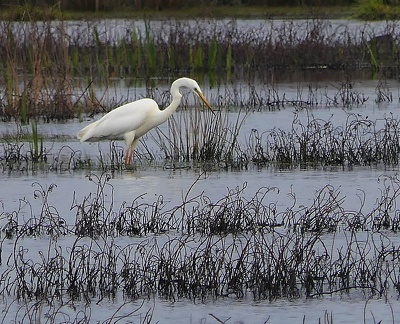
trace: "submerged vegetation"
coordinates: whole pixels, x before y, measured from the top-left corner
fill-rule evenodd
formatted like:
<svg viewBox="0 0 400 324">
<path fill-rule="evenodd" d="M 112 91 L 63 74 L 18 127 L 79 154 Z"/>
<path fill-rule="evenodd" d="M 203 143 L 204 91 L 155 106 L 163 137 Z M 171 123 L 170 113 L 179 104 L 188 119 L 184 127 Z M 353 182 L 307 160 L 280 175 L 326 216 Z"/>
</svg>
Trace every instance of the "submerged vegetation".
<svg viewBox="0 0 400 324">
<path fill-rule="evenodd" d="M 172 207 L 160 196 L 148 203 L 143 195 L 114 207 L 112 187 L 109 174 L 89 176 L 97 188 L 82 199 L 75 196 L 71 209 L 76 219 L 59 214 L 56 207 L 51 204 L 51 193 L 58 188 L 54 184 L 46 188 L 37 183 L 33 184 L 35 198 L 41 200 L 40 212 L 30 209 L 30 217 L 25 216 L 24 208 L 31 206 L 24 198 L 20 210 L 1 214 L 2 269 L 0 287 L 2 295 L 31 306 L 22 308 L 14 315 L 17 320 L 21 315 L 38 322 L 42 313 L 39 309 L 46 309 L 46 317 L 54 320 L 65 315 L 64 307 L 77 307 L 82 304 L 101 304 L 106 301 L 119 303 L 151 298 L 155 296 L 174 301 L 185 298 L 195 301 L 217 300 L 223 298 L 258 300 L 268 300 L 322 297 L 326 295 L 362 293 L 368 298 L 387 298 L 391 295 L 399 295 L 399 246 L 389 239 L 400 230 L 399 212 L 395 202 L 399 195 L 400 181 L 397 177 L 382 177 L 379 182 L 382 188 L 378 203 L 372 210 L 365 210 L 364 201 L 348 210 L 343 206 L 345 199 L 338 189 L 328 185 L 319 190 L 310 205 L 297 207 L 296 194 L 291 192 L 292 202 L 280 210 L 273 196 L 281 194 L 277 188 L 262 187 L 247 199 L 246 185 L 228 190 L 225 196 L 219 199 L 208 197 L 203 193 L 197 196 L 190 193 L 196 182 L 191 186 L 179 205 Z M 48 239 L 46 253 L 23 247 L 27 238 Z M 148 311 L 139 323 L 150 323 L 152 313 Z M 73 245 L 64 246 L 62 238 L 73 237 Z M 116 313 L 112 316 L 132 316 L 139 310 L 132 310 L 129 315 Z M 87 309 L 76 316 L 87 318 L 90 314 Z M 5 320 L 8 315 L 6 310 L 2 315 Z M 76 322 L 73 317 L 66 322 Z"/>
</svg>

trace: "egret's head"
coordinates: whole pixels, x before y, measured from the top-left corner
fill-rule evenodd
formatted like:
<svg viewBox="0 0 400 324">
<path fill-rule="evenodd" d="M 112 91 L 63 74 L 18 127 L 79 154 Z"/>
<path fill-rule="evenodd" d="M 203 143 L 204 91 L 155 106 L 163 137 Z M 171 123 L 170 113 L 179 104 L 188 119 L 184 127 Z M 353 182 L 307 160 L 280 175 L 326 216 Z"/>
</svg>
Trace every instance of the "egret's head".
<svg viewBox="0 0 400 324">
<path fill-rule="evenodd" d="M 182 78 L 180 79 L 179 79 L 175 82 L 179 82 L 179 86 L 183 86 L 188 88 L 192 90 L 202 101 L 210 110 L 214 113 L 213 109 L 212 109 L 210 104 L 203 94 L 200 87 L 196 81 L 192 79 L 188 78 Z"/>
<path fill-rule="evenodd" d="M 210 104 L 206 98 L 207 97 L 204 97 L 203 93 L 200 88 L 196 81 L 192 80 L 193 82 L 193 88 L 191 88 L 196 95 L 201 99 L 208 108 L 209 109 L 214 113 L 214 110 L 212 109 Z"/>
<path fill-rule="evenodd" d="M 210 104 L 205 97 L 201 91 L 202 90 L 198 87 L 194 88 L 193 90 L 197 96 L 201 99 L 206 106 L 214 113 L 213 109 L 212 109 Z"/>
</svg>

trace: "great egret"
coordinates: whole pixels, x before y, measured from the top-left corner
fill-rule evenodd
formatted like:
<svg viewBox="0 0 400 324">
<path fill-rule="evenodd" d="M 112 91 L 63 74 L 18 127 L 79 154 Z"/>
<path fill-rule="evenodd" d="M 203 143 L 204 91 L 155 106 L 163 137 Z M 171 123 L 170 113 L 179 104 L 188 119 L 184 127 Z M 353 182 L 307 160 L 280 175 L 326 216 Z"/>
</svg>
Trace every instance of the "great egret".
<svg viewBox="0 0 400 324">
<path fill-rule="evenodd" d="M 210 104 L 204 96 L 198 84 L 195 80 L 185 77 L 176 80 L 172 83 L 170 91 L 173 99 L 170 105 L 163 110 L 160 110 L 157 104 L 154 100 L 147 98 L 138 100 L 119 107 L 111 111 L 98 120 L 84 127 L 77 135 L 81 142 L 93 142 L 103 140 L 125 140 L 127 147 L 125 159 L 125 165 L 131 164 L 134 150 L 138 143 L 140 137 L 153 128 L 163 123 L 175 112 L 181 101 L 182 95 L 178 90 L 182 87 L 186 87 L 193 91 L 204 103 L 213 112 Z"/>
</svg>

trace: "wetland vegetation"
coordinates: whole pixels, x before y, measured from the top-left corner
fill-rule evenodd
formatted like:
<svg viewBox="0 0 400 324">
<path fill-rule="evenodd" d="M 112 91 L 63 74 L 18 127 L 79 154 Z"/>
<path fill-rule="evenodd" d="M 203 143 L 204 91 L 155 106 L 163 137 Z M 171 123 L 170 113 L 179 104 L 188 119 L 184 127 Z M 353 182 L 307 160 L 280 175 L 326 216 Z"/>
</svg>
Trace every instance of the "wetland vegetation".
<svg viewBox="0 0 400 324">
<path fill-rule="evenodd" d="M 333 121 L 316 119 L 312 115 L 312 107 L 358 107 L 370 102 L 389 103 L 397 100 L 388 84 L 391 79 L 398 78 L 399 63 L 397 41 L 400 32 L 395 23 L 383 23 L 381 27 L 384 38 L 374 32 L 374 28 L 368 25 L 354 28 L 338 24 L 339 33 L 326 34 L 330 23 L 323 20 L 301 21 L 300 26 L 287 20 L 275 26 L 271 20 L 255 29 L 240 29 L 233 20 L 222 24 L 219 28 L 210 28 L 207 33 L 196 33 L 208 21 L 167 21 L 156 29 L 150 28 L 151 21 L 145 20 L 141 31 L 129 22 L 123 26 L 129 28 L 122 38 L 110 32 L 108 26 L 81 22 L 72 26 L 63 21 L 55 22 L 51 21 L 23 23 L 1 22 L 0 28 L 3 41 L 0 50 L 4 57 L 0 82 L 3 88 L 1 116 L 4 122 L 15 122 L 19 125 L 31 124 L 31 130 L 26 133 L 17 130 L 17 134 L 4 134 L 2 170 L 33 170 L 39 161 L 42 167 L 52 170 L 87 168 L 123 170 L 121 147 L 113 144 L 107 156 L 101 155 L 99 164 L 66 146 L 51 156 L 46 152 L 45 135 L 40 133 L 40 123 L 67 122 L 106 112 L 128 101 L 142 98 L 143 92 L 120 97 L 112 95 L 121 84 L 116 79 L 128 79 L 124 87 L 145 86 L 145 95 L 154 99 L 164 108 L 170 101 L 169 91 L 158 88 L 155 76 L 169 80 L 177 75 L 188 75 L 207 82 L 210 88 L 205 90 L 213 107 L 219 111 L 216 116 L 206 115 L 190 108 L 193 104 L 189 97 L 182 104 L 182 113 L 169 119 L 167 131 L 158 130 L 153 137 L 164 159 L 183 162 L 199 161 L 215 163 L 225 169 L 247 169 L 252 162 L 259 167 L 269 163 L 292 166 L 309 164 L 332 165 L 396 165 L 398 161 L 398 120 L 392 116 L 385 116 L 383 124 L 349 112 L 348 121 L 343 125 L 335 125 Z M 291 129 L 254 129 L 244 143 L 238 139 L 241 127 L 249 113 L 256 111 L 276 111 L 291 106 L 297 111 L 310 110 L 309 120 L 301 121 L 294 115 Z M 338 80 L 333 86 L 321 85 L 312 81 L 298 83 L 295 93 L 287 94 L 279 89 L 279 82 L 285 81 L 285 75 L 293 76 L 292 70 L 304 75 L 308 71 L 329 75 L 333 73 Z M 364 74 L 376 79 L 375 97 L 369 97 L 356 88 L 351 77 L 353 73 Z M 143 143 L 142 161 L 154 161 L 157 155 Z M 240 112 L 235 120 L 230 118 L 229 110 Z M 142 75 L 141 79 L 132 79 L 131 75 Z M 23 150 L 20 142 L 30 142 Z M 64 159 L 58 157 L 62 151 Z M 244 86 L 240 80 L 247 80 Z"/>
<path fill-rule="evenodd" d="M 346 209 L 343 205 L 345 199 L 338 188 L 328 185 L 320 189 L 309 206 L 296 207 L 296 193 L 292 192 L 290 207 L 281 209 L 268 198 L 279 189 L 271 187 L 262 187 L 249 198 L 245 198 L 246 185 L 229 190 L 223 197 L 215 199 L 204 194 L 192 195 L 189 189 L 178 206 L 170 206 L 160 195 L 152 202 L 146 202 L 139 196 L 119 206 L 113 206 L 113 187 L 110 183 L 111 174 L 89 175 L 97 188 L 86 196 L 74 198 L 71 208 L 76 220 L 62 216 L 51 203 L 51 196 L 57 185 L 44 187 L 37 183 L 33 185 L 35 198 L 41 201 L 38 214 L 34 209 L 28 218 L 22 210 L 1 214 L 2 228 L 2 263 L 4 270 L 1 277 L 0 288 L 6 306 L 8 300 L 24 305 L 14 315 L 17 322 L 28 317 L 30 321 L 39 321 L 45 308 L 48 320 L 57 322 L 62 318 L 68 322 L 90 322 L 90 309 L 73 314 L 65 310 L 76 305 L 101 304 L 105 301 L 129 302 L 157 297 L 171 301 L 186 299 L 195 303 L 228 298 L 270 302 L 282 299 L 321 298 L 326 295 L 361 295 L 390 300 L 392 295 L 399 295 L 399 246 L 392 241 L 397 235 L 400 225 L 396 203 L 399 193 L 399 177 L 381 177 L 382 194 L 373 210 L 366 210 L 362 200 L 358 209 Z M 152 312 L 138 308 L 127 312 L 110 314 L 106 322 L 131 318 L 143 314 L 140 323 L 152 323 Z M 26 242 L 35 238 L 47 243 L 46 248 L 24 247 Z M 6 311 L 2 319 L 10 318 Z M 30 203 L 25 199 L 21 205 Z"/>
<path fill-rule="evenodd" d="M 321 18 L 349 18 L 367 20 L 395 20 L 399 18 L 398 0 L 321 0 L 317 1 L 311 0 L 212 0 L 193 1 L 177 0 L 170 1 L 148 0 L 144 1 L 140 0 L 104 0 L 100 1 L 92 0 L 76 1 L 40 0 L 4 0 L 0 2 L 1 10 L 0 17 L 6 20 L 53 19 L 74 19 L 143 18 L 150 17 L 154 19 L 177 18 L 184 19 L 188 17 L 197 18 L 211 17 L 216 18 L 284 18 L 288 19 Z"/>
<path fill-rule="evenodd" d="M 82 195 L 71 194 L 73 198 L 68 212 L 61 212 L 66 200 L 59 206 L 52 204 L 52 196 L 57 189 L 57 179 L 47 186 L 35 181 L 32 185 L 33 196 L 39 207 L 25 197 L 16 197 L 19 207 L 11 211 L 4 204 L 1 213 L 0 285 L 3 322 L 89 322 L 97 319 L 91 309 L 105 306 L 112 310 L 100 321 L 108 323 L 133 319 L 140 323 L 152 323 L 154 307 L 144 306 L 146 301 L 158 298 L 171 302 L 186 300 L 193 304 L 231 300 L 256 301 L 317 300 L 330 295 L 365 301 L 376 299 L 388 302 L 392 322 L 400 317 L 396 310 L 400 289 L 400 250 L 398 236 L 400 225 L 398 205 L 400 182 L 397 174 L 385 174 L 385 170 L 398 170 L 400 149 L 399 136 L 399 116 L 390 111 L 375 119 L 356 110 L 371 103 L 378 105 L 396 105 L 399 100 L 397 80 L 399 76 L 398 22 L 381 22 L 379 30 L 368 23 L 354 27 L 341 22 L 332 34 L 326 32 L 330 22 L 320 19 L 276 22 L 268 19 L 252 28 L 240 28 L 234 18 L 218 24 L 213 20 L 166 20 L 156 29 L 151 19 L 141 20 L 143 28 L 122 20 L 124 33 L 96 21 L 37 20 L 32 14 L 24 22 L 0 21 L 0 58 L 1 117 L 5 126 L 0 153 L 0 167 L 4 178 L 35 175 L 89 173 L 87 179 L 95 189 Z M 142 142 L 136 156 L 138 165 L 156 168 L 161 163 L 164 170 L 193 170 L 193 182 L 173 204 L 160 193 L 150 199 L 141 191 L 121 202 L 115 200 L 113 176 L 126 172 L 123 162 L 123 147 L 113 142 L 96 156 L 88 156 L 72 146 L 72 137 L 56 138 L 41 132 L 45 125 L 53 123 L 74 123 L 104 113 L 129 100 L 140 99 L 142 92 L 117 97 L 118 79 L 126 79 L 126 89 L 141 87 L 163 107 L 170 101 L 169 92 L 158 85 L 182 75 L 192 76 L 209 87 L 205 91 L 217 113 L 213 115 L 194 109 L 191 98 L 185 98 L 181 111 Z M 277 204 L 275 196 L 281 188 L 260 183 L 258 190 L 249 193 L 246 180 L 222 191 L 194 190 L 213 172 L 232 172 L 246 175 L 247 171 L 288 170 L 326 169 L 330 167 L 349 172 L 358 167 L 381 168 L 383 173 L 378 180 L 379 196 L 371 197 L 364 193 L 349 208 L 339 186 L 324 181 L 308 203 L 299 204 L 297 192 L 291 190 L 283 204 Z M 293 112 L 285 128 L 256 126 L 244 135 L 243 128 L 250 114 L 275 113 L 289 109 Z M 356 74 L 375 83 L 373 95 L 367 95 L 356 84 Z M 344 121 L 335 120 L 332 115 L 339 110 L 346 114 Z M 304 78 L 310 72 L 319 81 L 294 78 L 297 72 Z M 324 315 L 321 321 L 332 324 L 334 313 Z M 322 119 L 314 114 L 322 109 L 328 111 Z M 296 87 L 280 87 L 281 82 L 287 82 Z M 210 318 L 222 322 L 217 315 L 209 314 Z M 14 132 L 8 130 L 9 125 L 16 125 Z M 58 149 L 49 148 L 56 142 Z"/>
<path fill-rule="evenodd" d="M 125 77 L 133 83 L 142 81 L 148 89 L 147 95 L 158 100 L 163 107 L 169 99 L 168 94 L 155 92 L 155 78 L 175 78 L 180 75 L 189 75 L 201 81 L 206 76 L 212 86 L 228 85 L 236 80 L 249 80 L 251 94 L 247 101 L 235 101 L 222 97 L 211 104 L 218 106 L 228 103 L 252 108 L 267 105 L 282 104 L 274 96 L 274 80 L 286 71 L 301 70 L 342 71 L 344 87 L 353 81 L 345 76 L 361 70 L 383 80 L 398 77 L 399 63 L 399 49 L 396 44 L 400 33 L 395 22 L 385 22 L 378 33 L 369 24 L 361 25 L 354 30 L 344 23 L 328 34 L 329 22 L 324 20 L 305 20 L 299 23 L 289 21 L 277 24 L 269 20 L 247 29 L 239 28 L 234 20 L 230 20 L 214 29 L 207 21 L 187 21 L 167 20 L 158 28 L 154 28 L 150 20 L 144 20 L 144 28 L 138 29 L 133 22 L 122 21 L 124 32 L 114 25 L 102 24 L 97 22 L 33 21 L 25 23 L 2 21 L 0 25 L 0 56 L 2 60 L 0 86 L 3 90 L 1 116 L 5 120 L 19 120 L 24 124 L 31 118 L 42 118 L 46 121 L 66 120 L 86 114 L 91 115 L 108 111 L 124 102 L 107 101 L 106 92 L 114 89 L 112 80 Z M 269 94 L 266 98 L 261 96 L 253 85 L 256 80 L 267 85 Z M 210 26 L 206 33 L 199 33 L 206 25 Z M 130 78 L 134 75 L 140 75 L 139 80 Z"/>
</svg>

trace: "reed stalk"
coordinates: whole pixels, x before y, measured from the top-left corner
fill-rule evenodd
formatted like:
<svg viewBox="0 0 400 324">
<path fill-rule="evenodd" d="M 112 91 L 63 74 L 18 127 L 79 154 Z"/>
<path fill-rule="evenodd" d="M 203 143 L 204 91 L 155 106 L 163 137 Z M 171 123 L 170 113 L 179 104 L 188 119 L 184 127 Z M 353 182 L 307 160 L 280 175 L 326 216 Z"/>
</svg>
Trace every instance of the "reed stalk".
<svg viewBox="0 0 400 324">
<path fill-rule="evenodd" d="M 22 94 L 21 98 L 21 102 L 20 104 L 21 110 L 20 115 L 21 113 L 21 123 L 23 124 L 27 124 L 28 122 L 28 107 L 27 109 L 28 104 L 27 99 L 27 95 L 25 91 Z"/>
<path fill-rule="evenodd" d="M 194 70 L 197 71 L 203 70 L 204 54 L 203 48 L 202 44 L 199 44 L 196 48 L 194 56 Z"/>
<path fill-rule="evenodd" d="M 142 68 L 142 52 L 143 52 L 141 39 L 139 38 L 135 30 L 132 30 L 130 38 L 131 46 L 130 53 L 129 58 L 130 56 L 130 64 L 132 68 L 133 71 L 136 71 Z"/>
<path fill-rule="evenodd" d="M 34 162 L 38 162 L 42 159 L 44 151 L 43 150 L 43 138 L 39 136 L 38 131 L 37 123 L 36 119 L 33 118 L 31 121 L 32 137 L 31 136 L 32 154 L 32 161 Z"/>
<path fill-rule="evenodd" d="M 226 77 L 227 81 L 231 80 L 232 68 L 233 61 L 232 56 L 232 47 L 233 46 L 229 45 L 227 50 L 226 63 Z"/>
<path fill-rule="evenodd" d="M 212 39 L 211 44 L 209 44 L 208 57 L 208 71 L 214 71 L 216 67 L 218 52 L 218 44 L 216 39 Z"/>
<path fill-rule="evenodd" d="M 366 44 L 368 51 L 368 52 L 370 56 L 371 64 L 373 68 L 373 74 L 376 74 L 378 71 L 378 64 L 376 56 L 370 45 L 368 43 Z"/>
<path fill-rule="evenodd" d="M 152 74 L 156 71 L 157 57 L 156 45 L 150 30 L 151 30 L 150 25 L 150 23 L 147 19 L 145 22 L 145 45 L 147 57 L 147 68 L 151 75 Z"/>
</svg>

